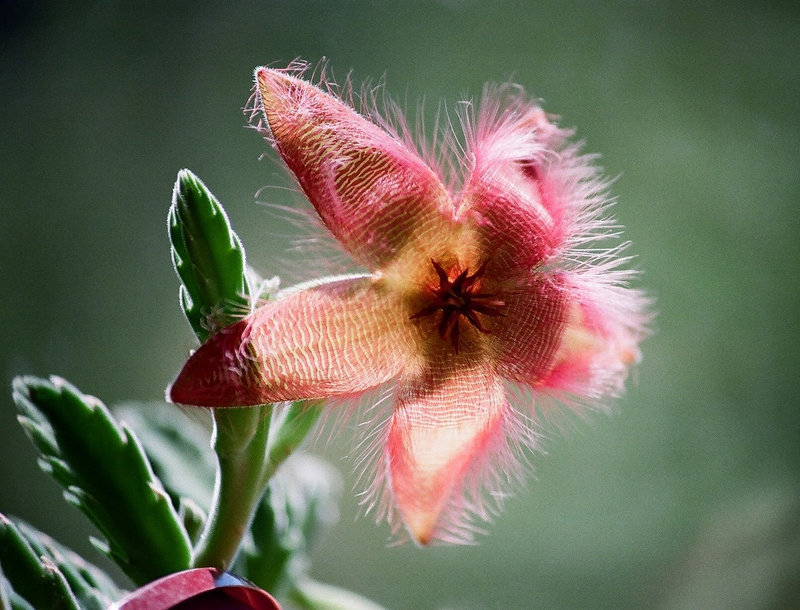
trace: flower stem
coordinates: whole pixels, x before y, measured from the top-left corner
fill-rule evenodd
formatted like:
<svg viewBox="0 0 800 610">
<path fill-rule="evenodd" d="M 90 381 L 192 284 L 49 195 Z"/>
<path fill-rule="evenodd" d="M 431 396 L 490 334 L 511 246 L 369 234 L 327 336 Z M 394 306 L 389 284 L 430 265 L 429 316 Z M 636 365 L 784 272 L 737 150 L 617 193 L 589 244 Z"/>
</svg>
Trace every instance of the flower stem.
<svg viewBox="0 0 800 610">
<path fill-rule="evenodd" d="M 242 539 L 250 524 L 255 509 L 263 494 L 268 478 L 264 475 L 272 407 L 268 404 L 256 408 L 214 409 L 214 433 L 212 441 L 218 464 L 213 498 L 205 528 L 193 553 L 192 567 L 214 567 L 226 570 L 232 564 Z"/>
<path fill-rule="evenodd" d="M 272 404 L 248 408 L 214 409 L 214 429 L 213 446 L 218 463 L 213 499 L 204 530 L 193 553 L 192 567 L 216 567 L 224 570 L 231 566 L 256 509 L 271 478 L 278 468 L 298 447 L 320 415 L 321 407 L 319 403 L 306 403 L 296 402 L 274 417 Z"/>
</svg>

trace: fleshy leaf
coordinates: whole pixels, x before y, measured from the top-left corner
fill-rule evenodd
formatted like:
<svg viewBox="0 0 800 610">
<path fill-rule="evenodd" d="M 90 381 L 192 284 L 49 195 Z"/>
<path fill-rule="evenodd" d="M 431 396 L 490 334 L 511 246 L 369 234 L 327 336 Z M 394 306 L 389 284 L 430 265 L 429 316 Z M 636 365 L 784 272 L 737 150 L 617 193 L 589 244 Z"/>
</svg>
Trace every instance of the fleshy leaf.
<svg viewBox="0 0 800 610">
<path fill-rule="evenodd" d="M 156 474 L 163 483 L 174 504 L 177 498 L 178 512 L 192 543 L 196 543 L 207 516 L 208 502 L 213 490 L 215 465 L 209 445 L 209 435 L 202 425 L 182 415 L 171 405 L 160 403 L 127 403 L 114 408 L 119 419 L 132 427 L 137 434 Z"/>
<path fill-rule="evenodd" d="M 8 607 L 12 610 L 36 610 L 33 606 L 13 590 L 11 590 L 6 598 L 0 598 L 0 602 L 7 605 L 1 607 Z"/>
<path fill-rule="evenodd" d="M 148 403 L 124 403 L 113 408 L 118 419 L 131 427 L 136 433 L 156 475 L 162 482 L 171 498 L 189 498 L 205 510 L 213 489 L 215 463 L 209 447 L 209 434 L 201 424 L 190 419 L 171 405 L 158 402 Z"/>
<path fill-rule="evenodd" d="M 4 569 L 1 577 L 12 608 L 71 608 L 86 610 L 103 610 L 122 593 L 107 575 L 75 553 L 29 525 L 19 521 L 15 522 L 0 513 L 0 563 Z"/>
<path fill-rule="evenodd" d="M 291 601 L 299 608 L 310 610 L 383 610 L 383 607 L 360 595 L 328 584 L 305 578 L 299 581 L 291 595 Z"/>
<path fill-rule="evenodd" d="M 168 218 L 173 264 L 182 282 L 181 291 L 181 300 L 184 312 L 196 335 L 203 341 L 215 330 L 227 326 L 249 310 L 249 287 L 246 278 L 245 254 L 238 236 L 233 232 L 223 207 L 198 177 L 185 168 L 178 173 Z"/>
<path fill-rule="evenodd" d="M 299 454 L 288 461 L 270 481 L 267 491 L 257 509 L 251 527 L 251 534 L 245 542 L 234 570 L 259 586 L 280 596 L 300 578 L 304 576 L 309 566 L 308 552 L 321 531 L 338 517 L 337 498 L 341 484 L 338 473 L 326 463 L 311 456 Z"/>
<path fill-rule="evenodd" d="M 21 415 L 17 416 L 26 433 L 41 453 L 40 465 L 64 487 L 65 497 L 87 515 L 107 540 L 107 553 L 136 584 L 148 582 L 165 574 L 187 568 L 190 560 L 189 539 L 179 517 L 161 483 L 155 475 L 138 439 L 127 426 L 119 425 L 102 402 L 81 392 L 63 379 L 52 377 L 48 380 L 32 377 L 15 378 L 13 396 Z"/>
<path fill-rule="evenodd" d="M 200 507 L 196 502 L 189 498 L 183 497 L 180 499 L 178 511 L 185 529 L 193 545 L 198 542 L 208 516 L 205 510 Z"/>
</svg>

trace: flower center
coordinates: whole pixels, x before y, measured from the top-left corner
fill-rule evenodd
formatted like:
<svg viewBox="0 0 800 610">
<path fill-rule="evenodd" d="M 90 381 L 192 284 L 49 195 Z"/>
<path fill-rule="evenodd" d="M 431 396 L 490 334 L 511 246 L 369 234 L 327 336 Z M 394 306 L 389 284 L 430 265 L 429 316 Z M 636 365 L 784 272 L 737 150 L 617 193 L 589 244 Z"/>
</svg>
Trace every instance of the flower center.
<svg viewBox="0 0 800 610">
<path fill-rule="evenodd" d="M 482 325 L 480 315 L 495 316 L 505 316 L 502 310 L 506 303 L 496 293 L 480 292 L 479 281 L 484 274 L 488 261 L 484 262 L 472 275 L 468 269 L 463 270 L 453 281 L 437 261 L 430 259 L 438 277 L 438 287 L 430 287 L 431 297 L 430 303 L 409 318 L 414 319 L 431 316 L 441 312 L 438 333 L 441 338 L 450 342 L 458 354 L 459 334 L 459 323 L 462 317 L 478 331 L 485 334 L 491 333 Z"/>
</svg>

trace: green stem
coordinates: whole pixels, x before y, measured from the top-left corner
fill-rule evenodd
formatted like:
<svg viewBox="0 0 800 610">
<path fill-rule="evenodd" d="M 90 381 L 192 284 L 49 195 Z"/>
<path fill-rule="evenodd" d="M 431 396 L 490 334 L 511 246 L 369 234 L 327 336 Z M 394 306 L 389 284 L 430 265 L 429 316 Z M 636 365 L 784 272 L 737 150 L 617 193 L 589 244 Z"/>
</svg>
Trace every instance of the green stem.
<svg viewBox="0 0 800 610">
<path fill-rule="evenodd" d="M 297 402 L 291 405 L 278 417 L 273 418 L 272 405 L 263 405 L 259 407 L 214 409 L 214 435 L 213 444 L 218 463 L 214 493 L 208 519 L 192 558 L 192 567 L 215 567 L 227 570 L 233 562 L 242 540 L 249 527 L 256 509 L 271 478 L 282 463 L 290 456 L 303 440 L 321 413 L 321 403 L 308 404 Z"/>
<path fill-rule="evenodd" d="M 272 405 L 265 405 L 260 407 L 220 409 L 214 410 L 214 428 L 213 445 L 218 464 L 214 492 L 208 518 L 203 532 L 193 553 L 192 567 L 216 567 L 225 570 L 232 564 L 244 535 L 247 531 L 256 507 L 262 496 L 270 475 L 266 471 L 266 461 Z"/>
<path fill-rule="evenodd" d="M 271 438 L 268 460 L 268 464 L 271 468 L 270 478 L 279 465 L 283 463 L 294 451 L 304 439 L 319 417 L 322 411 L 322 402 L 307 402 L 299 401 L 293 403 L 283 412 L 280 420 L 275 422 L 273 426 L 275 431 Z"/>
</svg>

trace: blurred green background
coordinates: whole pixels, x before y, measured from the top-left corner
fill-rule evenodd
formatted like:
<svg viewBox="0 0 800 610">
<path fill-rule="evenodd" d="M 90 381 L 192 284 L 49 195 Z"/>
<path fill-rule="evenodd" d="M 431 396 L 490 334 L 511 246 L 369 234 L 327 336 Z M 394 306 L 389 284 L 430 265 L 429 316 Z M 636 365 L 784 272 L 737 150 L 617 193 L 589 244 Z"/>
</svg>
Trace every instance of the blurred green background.
<svg viewBox="0 0 800 610">
<path fill-rule="evenodd" d="M 16 373 L 59 374 L 107 402 L 159 398 L 195 343 L 179 309 L 165 223 L 175 173 L 184 166 L 196 171 L 224 203 L 255 267 L 265 274 L 283 273 L 288 281 L 305 279 L 296 253 L 286 253 L 299 229 L 254 199 L 261 186 L 289 184 L 258 135 L 245 127 L 243 113 L 255 65 L 328 57 L 335 76 L 352 72 L 356 83 L 385 76 L 390 94 L 412 109 L 424 97 L 430 121 L 437 104 L 479 95 L 483 82 L 514 79 L 584 138 L 616 180 L 617 215 L 627 228 L 647 288 L 658 298 L 657 334 L 647 341 L 637 379 L 613 416 L 569 423 L 549 436 L 547 456 L 534 456 L 536 478 L 512 500 L 477 547 L 387 548 L 388 529 L 356 516 L 348 434 L 319 448 L 347 477 L 340 522 L 316 549 L 315 577 L 362 592 L 390 608 L 786 608 L 800 593 L 800 331 L 800 213 L 800 5 L 796 2 L 710 3 L 678 2 L 439 2 L 238 2 L 234 3 L 2 2 L 0 18 L 0 371 L 6 388 Z M 0 511 L 24 517 L 81 552 L 89 549 L 83 517 L 63 503 L 55 485 L 37 469 L 34 452 L 16 424 L 8 390 L 0 400 Z M 267 189 L 259 200 L 297 207 L 299 197 L 281 189 Z"/>
</svg>

